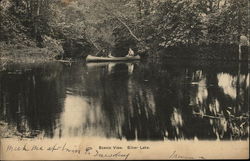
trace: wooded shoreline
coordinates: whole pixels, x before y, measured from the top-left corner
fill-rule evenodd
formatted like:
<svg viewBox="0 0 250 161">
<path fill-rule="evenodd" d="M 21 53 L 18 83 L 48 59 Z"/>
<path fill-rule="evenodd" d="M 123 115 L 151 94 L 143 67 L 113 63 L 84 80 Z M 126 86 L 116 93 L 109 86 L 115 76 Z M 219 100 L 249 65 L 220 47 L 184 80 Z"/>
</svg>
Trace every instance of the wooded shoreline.
<svg viewBox="0 0 250 161">
<path fill-rule="evenodd" d="M 104 49 L 112 50 L 112 55 L 120 57 L 126 55 L 128 48 L 132 48 L 135 52 L 147 57 L 152 58 L 162 57 L 175 58 L 237 60 L 238 46 L 240 42 L 240 38 L 243 34 L 245 45 L 248 49 L 244 48 L 242 54 L 244 60 L 249 60 L 249 37 L 245 36 L 249 34 L 248 23 L 249 16 L 248 11 L 249 2 L 245 0 L 240 1 L 236 0 L 220 0 L 216 1 L 210 0 L 131 0 L 124 1 L 120 0 L 106 0 L 105 2 L 98 0 L 59 0 L 55 1 L 47 0 L 0 0 L 0 60 L 6 60 L 26 62 L 46 61 L 57 59 L 82 59 L 90 54 L 92 55 L 98 51 Z M 225 50 L 225 52 L 216 52 L 216 50 Z"/>
</svg>

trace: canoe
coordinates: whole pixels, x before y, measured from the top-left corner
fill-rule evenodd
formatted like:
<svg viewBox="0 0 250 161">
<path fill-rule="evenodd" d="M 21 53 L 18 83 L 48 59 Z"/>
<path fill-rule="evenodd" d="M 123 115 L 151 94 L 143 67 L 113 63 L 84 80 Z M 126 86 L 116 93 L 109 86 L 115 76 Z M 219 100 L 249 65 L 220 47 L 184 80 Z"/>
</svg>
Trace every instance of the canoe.
<svg viewBox="0 0 250 161">
<path fill-rule="evenodd" d="M 140 56 L 139 55 L 135 56 L 123 57 L 100 57 L 89 55 L 86 57 L 86 61 L 89 62 L 98 62 L 113 61 L 127 61 L 136 60 L 140 60 Z"/>
</svg>

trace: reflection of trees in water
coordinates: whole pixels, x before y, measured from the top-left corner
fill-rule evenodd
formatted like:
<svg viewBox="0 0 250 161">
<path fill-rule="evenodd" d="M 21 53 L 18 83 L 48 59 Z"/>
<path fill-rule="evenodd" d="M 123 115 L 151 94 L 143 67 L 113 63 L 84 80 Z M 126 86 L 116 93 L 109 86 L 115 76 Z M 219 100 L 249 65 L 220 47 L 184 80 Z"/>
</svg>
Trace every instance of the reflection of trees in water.
<svg viewBox="0 0 250 161">
<path fill-rule="evenodd" d="M 169 139 L 180 138 L 192 138 L 197 137 L 200 139 L 213 139 L 245 138 L 249 132 L 247 131 L 248 123 L 245 119 L 229 122 L 235 118 L 236 120 L 238 116 L 244 116 L 244 112 L 246 112 L 247 106 L 248 88 L 246 85 L 248 73 L 241 75 L 242 82 L 240 86 L 241 86 L 240 104 L 242 104 L 241 108 L 237 109 L 237 101 L 225 92 L 226 89 L 220 87 L 218 78 L 219 72 L 214 71 L 204 68 L 205 71 L 198 71 L 195 69 L 187 71 L 187 69 L 181 68 L 177 68 L 175 69 L 170 66 L 164 68 L 164 65 L 159 66 L 150 64 L 150 70 L 142 66 L 139 72 L 139 79 L 149 79 L 148 84 L 152 84 L 150 88 L 153 92 L 155 104 L 156 113 L 151 115 L 150 117 L 159 121 L 154 126 L 160 129 L 159 133 L 162 137 L 164 133 Z M 235 82 L 236 76 L 232 73 L 233 78 L 231 83 L 232 86 L 228 85 L 227 88 L 236 88 L 232 83 Z M 206 117 L 200 117 L 196 115 L 192 113 L 201 113 Z M 230 111 L 231 117 L 230 121 L 227 116 L 229 111 Z M 244 128 L 238 128 L 240 125 L 244 125 Z M 194 103 L 189 101 L 195 99 Z M 209 117 L 205 116 L 215 116 L 215 118 Z M 143 86 L 142 90 L 146 90 Z M 233 111 L 231 111 L 229 107 L 231 107 Z M 234 134 L 238 131 L 239 134 Z"/>
<path fill-rule="evenodd" d="M 148 139 L 157 139 L 155 140 L 163 139 L 166 134 L 168 138 L 173 138 L 173 139 L 177 136 L 181 136 L 181 130 L 179 130 L 183 124 L 181 118 L 180 111 L 174 108 L 174 106 L 178 108 L 181 103 L 180 101 L 183 97 L 181 92 L 181 88 L 177 91 L 179 84 L 174 83 L 175 81 L 179 82 L 183 80 L 178 78 L 174 78 L 173 82 L 169 79 L 171 76 L 167 70 L 161 66 L 149 66 L 146 64 L 140 64 L 140 66 L 136 66 L 135 70 L 135 74 L 128 78 L 127 86 L 128 96 L 127 94 L 128 102 L 128 106 L 126 107 L 124 112 L 125 118 L 123 125 L 123 135 L 128 139 L 137 139 L 141 140 Z"/>
<path fill-rule="evenodd" d="M 158 72 L 161 74 L 155 80 L 153 89 L 155 98 L 156 110 L 157 117 L 161 118 L 160 119 L 160 126 L 164 133 L 166 138 L 171 139 L 189 138 L 191 130 L 185 128 L 189 121 L 186 117 L 191 115 L 190 111 L 186 108 L 188 101 L 186 96 L 188 95 L 188 89 L 184 87 L 186 83 L 185 76 L 186 72 L 184 68 L 176 68 L 173 66 L 167 66 L 167 64 L 163 64 L 160 68 L 155 66 L 155 72 L 157 72 L 157 68 L 161 69 Z"/>
<path fill-rule="evenodd" d="M 151 89 L 148 87 L 147 82 L 139 84 L 132 82 L 134 78 L 130 78 L 127 85 L 128 87 L 128 105 L 125 109 L 125 121 L 122 126 L 123 128 L 123 133 L 127 139 L 158 139 L 163 138 L 163 135 L 160 128 L 159 129 L 158 120 L 155 116 L 154 118 L 155 112 L 155 102 L 153 94 Z"/>
<path fill-rule="evenodd" d="M 63 83 L 61 80 L 61 66 L 57 64 L 48 64 L 44 66 L 35 67 L 35 69 L 31 71 L 26 71 L 22 70 L 13 72 L 9 71 L 5 73 L 1 73 L 0 76 L 1 83 L 0 84 L 0 102 L 1 118 L 12 125 L 16 126 L 18 131 L 19 132 L 24 134 L 24 136 L 32 136 L 44 131 L 46 136 L 53 136 L 53 130 L 57 116 L 57 114 L 61 112 L 62 104 L 59 99 L 64 97 L 64 92 Z"/>
<path fill-rule="evenodd" d="M 47 136 L 71 137 L 88 135 L 93 136 L 125 138 L 131 140 L 137 139 L 141 140 L 186 139 L 212 139 L 243 138 L 249 133 L 242 130 L 237 137 L 232 135 L 237 134 L 238 126 L 248 127 L 248 123 L 242 125 L 244 119 L 240 120 L 236 118 L 248 112 L 248 106 L 249 74 L 245 71 L 240 74 L 240 95 L 237 95 L 237 69 L 233 68 L 224 73 L 221 72 L 221 68 L 214 68 L 214 70 L 209 67 L 184 66 L 177 64 L 141 62 L 142 63 L 114 63 L 110 65 L 106 63 L 87 64 L 85 67 L 80 64 L 74 64 L 70 67 L 63 67 L 60 65 L 49 65 L 19 74 L 1 73 L 0 78 L 0 101 L 1 105 L 0 110 L 2 119 L 17 125 L 20 132 L 40 130 L 45 132 Z"/>
<path fill-rule="evenodd" d="M 203 101 L 202 105 L 197 103 L 196 106 L 194 103 L 194 112 L 199 114 L 195 119 L 201 123 L 199 124 L 208 124 L 208 127 L 212 129 L 204 133 L 210 133 L 213 137 L 210 136 L 209 138 L 220 139 L 245 138 L 248 134 L 248 121 L 246 121 L 246 118 L 240 120 L 236 117 L 242 116 L 246 114 L 247 104 L 247 99 L 243 99 L 248 96 L 247 87 L 244 83 L 247 77 L 247 73 L 240 75 L 240 79 L 244 79 L 244 81 L 237 85 L 236 82 L 239 77 L 233 73 L 232 74 L 226 73 L 217 72 L 209 70 L 204 71 L 204 76 L 206 77 L 206 81 L 207 97 L 205 98 L 205 102 Z M 243 93 L 239 94 L 236 91 L 238 85 Z M 237 97 L 242 99 L 239 101 L 236 99 Z M 244 124 L 244 127 L 239 127 Z"/>
<path fill-rule="evenodd" d="M 117 64 L 112 66 L 112 72 L 108 72 L 108 65 L 101 66 L 98 63 L 96 67 L 94 67 L 93 64 L 89 66 L 88 75 L 86 78 L 87 90 L 87 95 L 83 96 L 90 99 L 94 99 L 90 102 L 100 103 L 98 104 L 91 104 L 92 108 L 100 107 L 102 111 L 100 115 L 102 122 L 97 122 L 97 126 L 105 131 L 106 137 L 114 136 L 120 138 L 125 137 L 128 139 L 135 139 L 136 137 L 140 139 L 159 138 L 158 132 L 154 133 L 155 129 L 156 120 L 153 116 L 154 108 L 154 103 L 153 96 L 151 90 L 143 85 L 135 84 L 134 76 L 132 75 L 131 64 L 129 63 L 125 64 L 121 64 Z M 138 67 L 135 63 L 132 68 L 134 69 Z M 160 130 L 157 126 L 158 130 Z"/>
<path fill-rule="evenodd" d="M 141 140 L 148 139 L 183 139 L 181 138 L 193 139 L 196 137 L 199 139 L 215 139 L 219 138 L 224 139 L 229 138 L 233 133 L 227 125 L 228 120 L 224 117 L 218 119 L 206 117 L 207 116 L 219 116 L 226 113 L 229 107 L 235 107 L 236 101 L 220 86 L 220 72 L 211 71 L 206 68 L 202 70 L 190 68 L 178 67 L 166 64 L 160 64 L 156 63 L 152 64 L 142 63 L 139 65 L 135 65 L 133 75 L 128 75 L 128 66 L 120 64 L 113 66 L 112 72 L 107 74 L 106 70 L 108 70 L 106 66 L 88 72 L 89 75 L 87 83 L 89 87 L 88 93 L 100 102 L 104 116 L 100 116 L 106 121 L 106 135 L 111 134 L 120 138 L 123 136 L 127 139 L 137 139 Z M 242 114 L 242 109 L 238 109 L 238 114 Z M 244 105 L 247 100 L 242 100 Z M 197 113 L 205 116 L 201 117 Z"/>
<path fill-rule="evenodd" d="M 127 102 L 124 98 L 124 92 L 123 94 L 125 88 L 124 83 L 126 83 L 126 78 L 122 77 L 126 71 L 123 66 L 121 70 L 122 74 L 115 72 L 115 76 L 112 72 L 108 72 L 108 63 L 101 64 L 88 64 L 87 68 L 81 68 L 77 65 L 72 67 L 74 69 L 67 69 L 67 72 L 65 76 L 66 80 L 67 96 L 65 102 L 64 112 L 62 114 L 60 118 L 60 128 L 56 130 L 56 133 L 61 133 L 62 137 L 68 136 L 72 137 L 89 135 L 94 136 L 117 137 L 121 133 L 121 129 L 119 125 L 123 122 L 122 117 L 123 113 L 122 110 L 123 110 L 122 106 Z M 111 77 L 111 75 L 115 77 Z M 74 120 L 76 121 L 69 121 Z"/>
</svg>

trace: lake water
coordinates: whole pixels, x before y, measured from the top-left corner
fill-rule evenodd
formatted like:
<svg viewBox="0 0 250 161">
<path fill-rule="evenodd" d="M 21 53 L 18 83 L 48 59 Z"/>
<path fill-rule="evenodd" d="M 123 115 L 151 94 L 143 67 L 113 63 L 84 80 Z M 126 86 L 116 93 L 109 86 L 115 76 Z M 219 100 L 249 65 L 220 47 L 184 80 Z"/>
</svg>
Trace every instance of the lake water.
<svg viewBox="0 0 250 161">
<path fill-rule="evenodd" d="M 16 129 L 21 134 L 26 137 L 34 137 L 41 136 L 52 138 L 95 136 L 106 138 L 114 138 L 132 140 L 146 140 L 207 139 L 248 139 L 249 91 L 249 71 L 247 63 L 227 62 L 215 62 L 163 60 L 153 61 L 106 63 L 88 63 L 80 62 L 69 64 L 55 62 L 31 65 L 27 64 L 16 64 L 8 65 L 5 71 L 0 71 L 0 119 Z"/>
</svg>

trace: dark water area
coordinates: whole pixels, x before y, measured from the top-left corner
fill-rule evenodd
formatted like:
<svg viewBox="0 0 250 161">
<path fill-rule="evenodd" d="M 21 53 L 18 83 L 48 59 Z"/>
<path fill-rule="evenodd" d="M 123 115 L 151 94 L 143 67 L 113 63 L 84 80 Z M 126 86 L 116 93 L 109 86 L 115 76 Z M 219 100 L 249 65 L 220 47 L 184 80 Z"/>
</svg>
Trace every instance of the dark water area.
<svg viewBox="0 0 250 161">
<path fill-rule="evenodd" d="M 0 72 L 0 119 L 10 125 L 15 127 L 19 133 L 26 134 L 33 138 L 39 135 L 50 138 L 96 136 L 100 137 L 133 140 L 164 140 L 187 139 L 212 140 L 247 139 L 249 134 L 248 128 L 249 104 L 249 78 L 250 74 L 247 62 L 203 61 L 192 61 L 165 59 L 152 61 L 107 63 L 91 63 L 79 62 L 71 64 L 65 64 L 56 62 L 32 65 L 13 64 L 8 66 L 6 71 Z"/>
<path fill-rule="evenodd" d="M 173 58 L 181 59 L 202 60 L 200 59 L 207 60 L 211 60 L 211 61 L 215 60 L 230 61 L 238 61 L 239 59 L 239 47 L 238 45 L 218 44 L 213 44 L 209 45 L 205 45 L 187 46 L 169 47 L 166 49 L 159 50 L 158 54 L 160 57 Z M 250 47 L 248 46 L 242 46 L 241 49 L 241 54 L 242 56 L 241 61 L 249 61 L 250 59 Z"/>
</svg>

